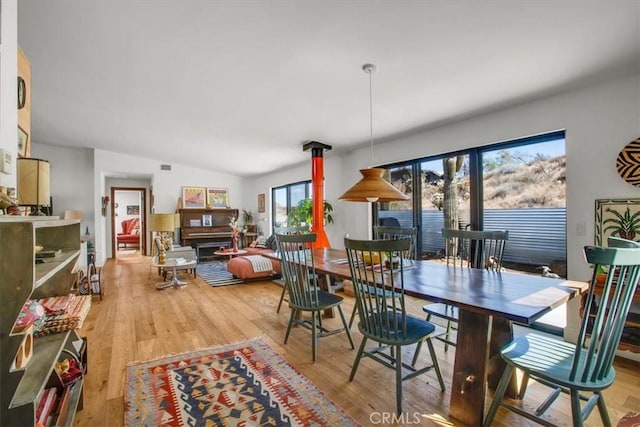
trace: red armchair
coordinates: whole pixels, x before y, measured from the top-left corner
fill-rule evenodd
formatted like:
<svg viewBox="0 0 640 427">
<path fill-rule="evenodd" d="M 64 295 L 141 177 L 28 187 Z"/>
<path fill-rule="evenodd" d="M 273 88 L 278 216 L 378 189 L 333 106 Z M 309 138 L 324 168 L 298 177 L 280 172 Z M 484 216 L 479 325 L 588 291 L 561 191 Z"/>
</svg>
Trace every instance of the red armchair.
<svg viewBox="0 0 640 427">
<path fill-rule="evenodd" d="M 130 218 L 132 219 L 123 220 L 121 223 L 122 228 L 122 232 L 117 234 L 117 246 L 119 250 L 122 244 L 126 249 L 128 244 L 132 244 L 139 248 L 140 236 L 140 218 Z"/>
</svg>

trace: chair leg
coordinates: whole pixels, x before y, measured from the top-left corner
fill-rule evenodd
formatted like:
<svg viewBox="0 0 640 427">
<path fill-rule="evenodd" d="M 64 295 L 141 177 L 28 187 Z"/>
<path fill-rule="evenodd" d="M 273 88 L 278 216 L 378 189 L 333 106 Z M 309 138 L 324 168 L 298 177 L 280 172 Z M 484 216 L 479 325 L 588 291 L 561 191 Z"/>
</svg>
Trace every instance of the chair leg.
<svg viewBox="0 0 640 427">
<path fill-rule="evenodd" d="M 452 322 L 449 320 L 447 320 L 446 332 L 445 336 L 447 341 L 450 341 L 450 337 L 452 326 Z M 444 350 L 446 353 L 448 350 L 449 344 L 446 342 L 445 341 Z"/>
<path fill-rule="evenodd" d="M 426 340 L 431 357 L 433 365 L 433 369 L 434 369 L 436 374 L 442 391 L 444 392 L 445 390 L 445 386 L 438 362 L 436 356 L 435 352 L 431 338 L 429 338 Z"/>
<path fill-rule="evenodd" d="M 283 288 L 278 305 L 277 310 L 277 314 L 280 311 L 282 303 L 284 299 L 287 288 L 285 283 L 283 286 Z"/>
<path fill-rule="evenodd" d="M 349 381 L 352 381 L 354 377 L 358 367 L 364 351 L 365 346 L 367 341 L 367 337 L 363 337 L 357 354 L 350 374 Z"/>
<path fill-rule="evenodd" d="M 578 390 L 572 389 L 570 392 L 571 407 L 573 426 L 576 427 L 583 427 L 583 422 L 579 394 Z"/>
<path fill-rule="evenodd" d="M 318 337 L 317 336 L 317 327 L 318 329 L 317 320 L 317 316 L 321 316 L 321 312 L 312 312 L 312 361 L 314 362 L 316 361 L 317 351 L 317 341 Z"/>
<path fill-rule="evenodd" d="M 401 346 L 396 346 L 391 348 L 395 348 L 396 380 L 396 414 L 402 414 L 402 363 Z"/>
<path fill-rule="evenodd" d="M 357 304 L 358 303 L 354 304 L 354 308 L 353 308 L 351 316 L 349 322 L 349 328 L 351 328 L 357 312 Z"/>
<path fill-rule="evenodd" d="M 355 347 L 351 333 L 350 329 L 351 328 L 347 326 L 346 318 L 343 311 L 341 306 L 339 305 L 338 304 L 337 308 L 341 318 L 347 335 L 352 349 L 355 349 Z"/>
<path fill-rule="evenodd" d="M 416 346 L 416 350 L 415 350 L 411 365 L 411 366 L 415 366 L 415 365 L 417 362 L 422 345 L 422 341 L 419 341 Z"/>
<path fill-rule="evenodd" d="M 288 340 L 289 335 L 297 313 L 297 310 L 292 308 L 290 318 L 287 329 L 284 342 L 286 344 Z"/>
<path fill-rule="evenodd" d="M 603 426 L 607 427 L 611 427 L 611 422 L 606 405 L 604 398 L 604 396 L 601 391 L 596 391 L 595 393 L 598 397 L 598 402 L 597 402 L 600 415 Z"/>
<path fill-rule="evenodd" d="M 513 366 L 507 364 L 505 368 L 504 372 L 496 389 L 494 394 L 494 398 L 484 421 L 483 427 L 490 427 L 496 414 L 508 386 L 514 369 Z"/>
</svg>

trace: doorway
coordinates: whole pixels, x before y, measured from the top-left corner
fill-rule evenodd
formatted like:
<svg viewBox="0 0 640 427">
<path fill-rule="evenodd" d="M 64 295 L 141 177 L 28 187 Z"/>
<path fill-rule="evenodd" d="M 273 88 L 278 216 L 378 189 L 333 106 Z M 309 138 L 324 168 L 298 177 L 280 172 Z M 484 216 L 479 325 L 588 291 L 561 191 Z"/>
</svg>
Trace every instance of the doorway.
<svg viewBox="0 0 640 427">
<path fill-rule="evenodd" d="M 147 202 L 146 199 L 146 188 L 140 187 L 111 187 L 111 224 L 112 236 L 111 240 L 112 254 L 112 258 L 138 257 L 145 254 L 147 245 L 146 234 L 146 224 L 145 215 Z"/>
</svg>

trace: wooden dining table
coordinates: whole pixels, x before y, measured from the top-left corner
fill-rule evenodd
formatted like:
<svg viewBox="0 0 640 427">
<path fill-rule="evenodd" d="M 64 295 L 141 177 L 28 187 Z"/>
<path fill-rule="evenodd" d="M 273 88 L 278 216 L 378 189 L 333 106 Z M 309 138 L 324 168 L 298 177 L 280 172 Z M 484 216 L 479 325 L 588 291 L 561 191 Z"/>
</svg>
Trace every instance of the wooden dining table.
<svg viewBox="0 0 640 427">
<path fill-rule="evenodd" d="M 504 369 L 504 364 L 498 351 L 513 338 L 512 322 L 529 326 L 542 316 L 586 290 L 587 283 L 517 273 L 495 272 L 483 269 L 463 268 L 430 261 L 411 261 L 404 269 L 404 290 L 406 294 L 421 299 L 458 306 L 459 312 L 457 342 L 451 388 L 449 415 L 467 425 L 482 425 L 485 405 L 486 384 L 494 389 L 497 385 Z M 342 279 L 350 279 L 351 276 L 344 249 L 315 249 L 314 254 L 315 272 Z M 509 388 L 509 396 L 519 398 L 519 387 L 514 378 Z"/>
</svg>

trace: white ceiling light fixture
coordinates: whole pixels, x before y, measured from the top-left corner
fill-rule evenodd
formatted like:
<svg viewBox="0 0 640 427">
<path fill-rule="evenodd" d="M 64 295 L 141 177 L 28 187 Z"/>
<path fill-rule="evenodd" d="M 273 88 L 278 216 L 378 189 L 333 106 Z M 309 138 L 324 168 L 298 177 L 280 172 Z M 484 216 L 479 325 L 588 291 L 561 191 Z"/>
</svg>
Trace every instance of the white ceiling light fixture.
<svg viewBox="0 0 640 427">
<path fill-rule="evenodd" d="M 373 163 L 373 119 L 372 86 L 372 74 L 377 72 L 377 67 L 372 64 L 366 64 L 362 66 L 363 71 L 369 75 L 369 88 L 370 130 L 370 167 L 366 169 L 361 169 L 362 179 L 345 192 L 339 199 L 347 201 L 358 202 L 383 202 L 392 201 L 409 200 L 408 196 L 401 192 L 382 177 L 386 169 L 372 167 Z"/>
</svg>

